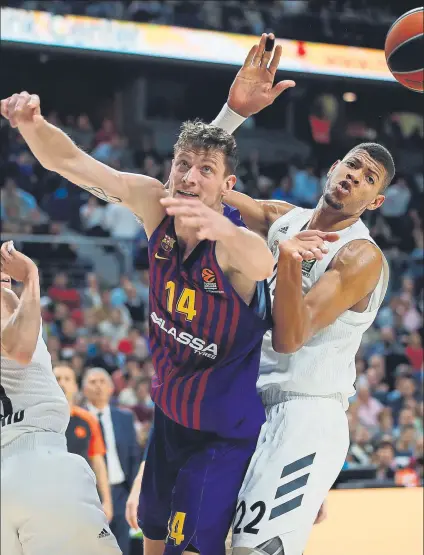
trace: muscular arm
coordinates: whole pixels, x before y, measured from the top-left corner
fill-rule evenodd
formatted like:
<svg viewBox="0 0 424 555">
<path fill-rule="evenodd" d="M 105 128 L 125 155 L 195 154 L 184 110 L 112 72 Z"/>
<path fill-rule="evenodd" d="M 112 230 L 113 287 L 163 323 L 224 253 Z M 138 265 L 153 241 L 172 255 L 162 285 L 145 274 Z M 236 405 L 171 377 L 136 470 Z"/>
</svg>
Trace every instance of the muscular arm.
<svg viewBox="0 0 424 555">
<path fill-rule="evenodd" d="M 166 195 L 163 185 L 159 181 L 146 176 L 120 172 L 96 160 L 76 146 L 70 138 L 58 128 L 50 124 L 40 116 L 36 116 L 36 120 L 18 122 L 18 127 L 20 132 L 34 155 L 45 168 L 58 173 L 73 183 L 81 187 L 105 201 L 124 204 L 143 220 L 147 234 L 150 235 L 166 214 L 158 201 Z"/>
<path fill-rule="evenodd" d="M 90 462 L 96 477 L 97 485 L 99 490 L 102 503 L 112 503 L 111 493 L 108 478 L 106 463 L 104 458 L 101 454 L 97 454 L 90 457 Z"/>
<path fill-rule="evenodd" d="M 273 271 L 274 261 L 272 254 L 263 238 L 257 234 L 245 228 L 239 227 L 231 223 L 228 227 L 228 232 L 217 241 L 216 252 L 218 262 L 223 270 L 230 273 L 233 271 L 238 272 L 250 280 L 255 281 L 261 281 L 271 276 Z"/>
<path fill-rule="evenodd" d="M 225 196 L 224 201 L 231 206 L 239 210 L 244 222 L 248 228 L 266 238 L 270 227 L 277 219 L 294 208 L 294 205 L 281 201 L 256 200 L 244 194 L 235 191 L 231 191 Z"/>
<path fill-rule="evenodd" d="M 24 283 L 23 290 L 16 309 L 13 313 L 2 326 L 1 333 L 1 350 L 3 355 L 23 365 L 27 365 L 31 361 L 36 348 L 41 324 L 40 293 L 40 288 L 38 272 L 35 269 L 28 277 Z"/>
<path fill-rule="evenodd" d="M 273 308 L 273 347 L 279 353 L 293 353 L 299 349 L 317 333 L 334 322 L 342 314 L 356 305 L 374 290 L 380 277 L 382 266 L 382 254 L 376 247 L 367 241 L 353 241 L 340 250 L 334 259 L 331 266 L 304 297 L 302 291 L 302 282 L 301 263 L 293 258 L 289 252 L 284 250 L 284 241 L 280 246 L 280 254 L 278 263 L 277 278 Z"/>
</svg>

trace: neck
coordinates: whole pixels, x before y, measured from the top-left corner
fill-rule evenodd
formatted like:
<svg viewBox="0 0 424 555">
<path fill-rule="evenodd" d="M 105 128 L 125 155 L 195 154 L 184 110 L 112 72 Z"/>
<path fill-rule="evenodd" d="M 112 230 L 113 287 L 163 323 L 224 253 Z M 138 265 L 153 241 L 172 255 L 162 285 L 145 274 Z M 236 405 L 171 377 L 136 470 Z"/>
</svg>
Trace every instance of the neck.
<svg viewBox="0 0 424 555">
<path fill-rule="evenodd" d="M 92 401 L 90 402 L 97 410 L 101 411 L 105 409 L 108 405 L 108 402 L 102 401 Z"/>
<path fill-rule="evenodd" d="M 360 218 L 360 214 L 356 214 L 349 216 L 347 216 L 340 212 L 328 206 L 322 197 L 321 197 L 309 223 L 307 228 L 322 231 L 334 232 L 345 229 L 351 226 Z"/>
</svg>

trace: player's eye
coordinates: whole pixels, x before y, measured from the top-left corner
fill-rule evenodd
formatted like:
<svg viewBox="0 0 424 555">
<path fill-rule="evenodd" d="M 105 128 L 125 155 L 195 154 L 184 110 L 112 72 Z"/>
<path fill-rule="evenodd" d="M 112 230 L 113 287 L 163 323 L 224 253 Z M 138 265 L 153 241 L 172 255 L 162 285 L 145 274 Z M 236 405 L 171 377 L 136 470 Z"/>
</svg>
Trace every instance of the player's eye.
<svg viewBox="0 0 424 555">
<path fill-rule="evenodd" d="M 369 183 L 373 185 L 374 183 L 375 185 L 375 181 L 374 178 L 370 175 L 366 177 L 366 178 L 368 182 Z"/>
<path fill-rule="evenodd" d="M 353 167 L 355 167 L 355 163 L 352 161 L 347 161 L 346 164 L 349 167 L 355 168 Z"/>
<path fill-rule="evenodd" d="M 203 172 L 206 173 L 212 173 L 212 168 L 209 166 L 203 166 L 202 169 Z"/>
<path fill-rule="evenodd" d="M 188 163 L 184 160 L 181 160 L 178 164 L 181 168 L 185 169 L 189 167 Z"/>
</svg>

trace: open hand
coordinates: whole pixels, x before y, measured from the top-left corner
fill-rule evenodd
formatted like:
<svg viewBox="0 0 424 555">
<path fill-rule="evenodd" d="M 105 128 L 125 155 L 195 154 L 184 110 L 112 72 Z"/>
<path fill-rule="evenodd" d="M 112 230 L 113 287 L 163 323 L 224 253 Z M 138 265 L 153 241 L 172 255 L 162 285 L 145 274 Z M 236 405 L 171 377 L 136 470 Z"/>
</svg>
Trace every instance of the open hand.
<svg viewBox="0 0 424 555">
<path fill-rule="evenodd" d="M 221 239 L 229 233 L 230 233 L 233 226 L 229 219 L 224 216 L 220 213 L 210 208 L 199 200 L 190 200 L 171 198 L 165 198 L 160 201 L 165 208 L 168 215 L 176 216 L 183 226 L 191 228 L 196 235 L 197 240 L 209 240 L 216 241 Z"/>
<path fill-rule="evenodd" d="M 11 126 L 15 128 L 20 124 L 34 123 L 35 124 L 42 120 L 40 105 L 40 99 L 38 95 L 32 93 L 32 95 L 25 91 L 24 91 L 19 94 L 14 94 L 10 97 L 1 100 L 1 112 L 2 116 L 9 120 Z"/>
<path fill-rule="evenodd" d="M 295 82 L 291 80 L 285 80 L 273 85 L 276 72 L 278 68 L 282 53 L 282 48 L 279 44 L 274 48 L 275 36 L 271 33 L 262 35 L 259 44 L 253 46 L 249 52 L 242 67 L 238 73 L 230 89 L 227 103 L 232 110 L 244 117 L 248 117 L 260 111 L 273 103 L 278 96 L 287 89 L 295 86 Z"/>
<path fill-rule="evenodd" d="M 315 230 L 307 230 L 299 233 L 290 239 L 280 242 L 279 247 L 280 255 L 286 256 L 290 256 L 299 261 L 316 259 L 317 260 L 322 260 L 323 256 L 328 253 L 328 248 L 324 242 L 336 242 L 339 238 L 339 234 L 332 232 L 323 232 Z"/>
</svg>

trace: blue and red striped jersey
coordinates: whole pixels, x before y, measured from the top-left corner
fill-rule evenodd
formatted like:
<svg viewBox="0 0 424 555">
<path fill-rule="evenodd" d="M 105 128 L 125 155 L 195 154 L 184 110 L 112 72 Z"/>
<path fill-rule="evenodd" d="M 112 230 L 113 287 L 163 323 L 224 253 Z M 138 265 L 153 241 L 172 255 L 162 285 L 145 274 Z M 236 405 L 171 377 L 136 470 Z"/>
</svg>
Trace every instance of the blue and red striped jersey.
<svg viewBox="0 0 424 555">
<path fill-rule="evenodd" d="M 188 428 L 216 433 L 222 437 L 247 438 L 257 435 L 264 420 L 264 410 L 256 390 L 256 386 L 263 335 L 271 326 L 269 297 L 266 282 L 258 283 L 255 295 L 249 306 L 240 298 L 219 266 L 215 254 L 216 241 L 201 241 L 183 263 L 175 230 L 173 217 L 166 216 L 149 239 L 150 289 L 149 309 L 150 319 L 150 348 L 156 373 L 152 385 L 152 399 L 168 417 Z M 225 206 L 224 214 L 239 226 L 244 225 L 237 210 Z"/>
</svg>

